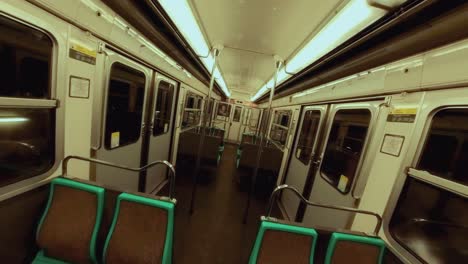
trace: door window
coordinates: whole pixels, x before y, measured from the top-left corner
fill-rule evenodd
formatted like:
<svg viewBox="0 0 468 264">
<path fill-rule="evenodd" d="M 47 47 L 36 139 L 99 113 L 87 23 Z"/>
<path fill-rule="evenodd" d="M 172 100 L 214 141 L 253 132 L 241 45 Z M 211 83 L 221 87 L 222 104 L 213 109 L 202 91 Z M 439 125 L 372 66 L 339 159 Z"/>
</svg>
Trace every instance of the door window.
<svg viewBox="0 0 468 264">
<path fill-rule="evenodd" d="M 196 126 L 200 123 L 201 114 L 202 102 L 202 97 L 193 93 L 189 92 L 188 91 L 186 98 L 185 105 L 183 113 L 182 122 L 182 128 L 187 128 L 191 127 Z"/>
<path fill-rule="evenodd" d="M 119 63 L 114 63 L 111 68 L 108 93 L 106 117 L 105 140 L 105 148 L 112 149 L 134 143 L 139 139 L 141 133 L 141 129 L 143 110 L 145 83 L 145 75 L 141 72 Z"/>
<path fill-rule="evenodd" d="M 54 166 L 55 158 L 56 103 L 51 94 L 51 80 L 53 43 L 47 34 L 0 15 L 0 78 L 3 82 L 0 86 L 0 187 L 48 172 Z M 2 103 L 11 101 L 11 97 L 15 97 L 17 106 L 13 108 Z M 35 99 L 48 99 L 46 104 L 41 100 Z"/>
<path fill-rule="evenodd" d="M 312 157 L 312 153 L 315 142 L 320 121 L 321 113 L 319 110 L 309 110 L 304 113 L 304 117 L 303 122 L 300 133 L 296 149 L 296 158 L 302 162 L 307 165 Z"/>
<path fill-rule="evenodd" d="M 156 106 L 154 116 L 154 121 L 153 136 L 163 135 L 169 131 L 170 123 L 172 119 L 172 109 L 174 93 L 174 85 L 164 81 L 161 81 L 158 86 L 157 93 Z"/>
<path fill-rule="evenodd" d="M 465 187 L 468 182 L 467 168 L 468 156 L 468 108 L 448 108 L 438 111 L 433 117 L 420 158 L 415 169 L 410 169 L 404 186 L 392 216 L 389 227 L 391 233 L 395 240 L 423 262 L 432 263 L 468 263 L 468 252 L 466 248 L 468 241 L 468 192 Z M 449 180 L 440 182 L 440 177 Z M 454 186 L 463 186 L 455 191 Z"/>
<path fill-rule="evenodd" d="M 289 132 L 289 128 L 292 114 L 292 111 L 288 110 L 286 111 L 275 111 L 273 121 L 270 132 L 270 139 L 281 147 L 283 148 L 285 146 Z"/>
<path fill-rule="evenodd" d="M 240 122 L 241 115 L 242 111 L 242 107 L 238 106 L 236 106 L 234 111 L 233 120 L 235 122 Z"/>
<path fill-rule="evenodd" d="M 321 168 L 321 173 L 324 179 L 342 193 L 347 193 L 349 192 L 356 173 L 357 167 L 361 158 L 363 149 L 367 134 L 371 118 L 371 112 L 367 109 L 347 109 L 337 111 L 334 118 L 325 151 Z"/>
</svg>

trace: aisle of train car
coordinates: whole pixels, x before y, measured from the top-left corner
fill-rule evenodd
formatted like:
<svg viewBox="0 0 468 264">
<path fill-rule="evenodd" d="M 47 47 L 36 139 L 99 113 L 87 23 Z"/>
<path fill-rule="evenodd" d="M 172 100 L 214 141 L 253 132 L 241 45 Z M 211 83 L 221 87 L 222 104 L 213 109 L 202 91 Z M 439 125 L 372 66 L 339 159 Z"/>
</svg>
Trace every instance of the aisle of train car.
<svg viewBox="0 0 468 264">
<path fill-rule="evenodd" d="M 189 213 L 192 189 L 192 172 L 186 169 L 190 166 L 177 166 L 177 176 L 176 192 L 178 201 L 176 215 L 174 245 L 174 262 L 179 264 L 188 263 L 247 263 L 248 258 L 257 232 L 260 216 L 265 214 L 267 199 L 254 197 L 250 208 L 247 222 L 243 224 L 243 216 L 246 204 L 247 192 L 241 192 L 235 178 L 235 159 L 237 144 L 226 144 L 225 150 L 217 168 L 213 166 L 204 169 L 201 173 L 197 191 L 194 212 L 191 216 Z"/>
</svg>

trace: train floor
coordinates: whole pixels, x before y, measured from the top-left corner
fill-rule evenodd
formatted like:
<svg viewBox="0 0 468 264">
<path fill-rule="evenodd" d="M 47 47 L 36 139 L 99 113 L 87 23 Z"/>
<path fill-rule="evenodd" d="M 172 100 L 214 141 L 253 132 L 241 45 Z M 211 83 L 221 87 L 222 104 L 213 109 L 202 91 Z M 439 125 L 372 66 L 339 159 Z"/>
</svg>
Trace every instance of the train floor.
<svg viewBox="0 0 468 264">
<path fill-rule="evenodd" d="M 177 167 L 176 196 L 178 200 L 176 214 L 174 245 L 174 263 L 178 264 L 191 263 L 215 263 L 232 264 L 247 263 L 256 235 L 258 228 L 260 216 L 265 214 L 268 199 L 264 198 L 252 197 L 247 223 L 243 223 L 243 217 L 247 199 L 247 193 L 240 191 L 235 177 L 235 158 L 237 145 L 227 143 L 218 167 L 214 166 L 202 170 L 200 177 L 208 176 L 209 180 L 198 184 L 193 215 L 189 214 L 192 189 L 192 171 L 188 171 L 179 163 Z M 277 217 L 279 210 L 275 208 L 274 213 Z"/>
</svg>

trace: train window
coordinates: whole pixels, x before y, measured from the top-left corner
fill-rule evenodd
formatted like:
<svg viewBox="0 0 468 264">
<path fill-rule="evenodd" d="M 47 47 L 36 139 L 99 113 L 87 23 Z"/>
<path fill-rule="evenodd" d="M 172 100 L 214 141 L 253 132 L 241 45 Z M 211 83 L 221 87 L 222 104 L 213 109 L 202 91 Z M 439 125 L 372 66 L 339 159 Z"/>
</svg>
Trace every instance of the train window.
<svg viewBox="0 0 468 264">
<path fill-rule="evenodd" d="M 289 132 L 290 119 L 293 112 L 289 111 L 275 111 L 273 121 L 270 132 L 270 139 L 281 147 L 284 147 L 286 143 Z"/>
<path fill-rule="evenodd" d="M 465 198 L 409 176 L 407 179 L 392 217 L 389 226 L 392 236 L 403 246 L 424 262 L 429 263 L 468 263 L 468 251 L 465 249 L 468 242 L 468 201 L 466 197 Z"/>
<path fill-rule="evenodd" d="M 154 122 L 153 135 L 155 136 L 164 134 L 169 131 L 170 124 L 172 117 L 172 108 L 174 93 L 174 85 L 164 81 L 160 81 L 157 92 L 156 106 L 154 118 Z"/>
<path fill-rule="evenodd" d="M 203 98 L 200 96 L 190 92 L 188 92 L 186 97 L 185 106 L 182 118 L 182 128 L 187 128 L 191 127 L 196 126 L 200 123 L 201 118 L 201 114 L 202 102 Z"/>
<path fill-rule="evenodd" d="M 0 78 L 2 81 L 2 85 L 0 89 L 0 97 L 42 98 L 51 98 L 50 89 L 50 77 L 52 56 L 53 42 L 46 34 L 10 19 L 0 16 Z"/>
<path fill-rule="evenodd" d="M 371 112 L 366 109 L 351 109 L 347 110 L 339 110 L 335 115 L 327 143 L 321 168 L 321 173 L 324 179 L 336 188 L 343 193 L 348 193 L 355 176 L 358 164 L 360 160 L 371 117 Z"/>
<path fill-rule="evenodd" d="M 108 92 L 106 119 L 105 138 L 105 147 L 111 149 L 130 144 L 135 142 L 140 138 L 143 108 L 145 84 L 145 75 L 142 73 L 120 63 L 114 63 L 111 68 L 110 78 Z"/>
<path fill-rule="evenodd" d="M 54 166 L 56 153 L 55 154 L 56 104 L 55 100 L 42 100 L 51 98 L 51 80 L 53 45 L 52 40 L 44 33 L 17 22 L 6 17 L 0 16 L 0 78 L 2 82 L 0 90 L 0 187 L 46 173 Z M 9 97 L 15 97 L 17 106 L 12 108 L 1 103 L 8 102 L 13 99 Z M 21 98 L 29 99 L 23 102 Z"/>
<path fill-rule="evenodd" d="M 307 165 L 312 157 L 312 153 L 313 147 L 315 143 L 316 136 L 320 122 L 321 112 L 317 110 L 310 110 L 305 112 L 302 126 L 301 130 L 296 149 L 296 158 L 302 162 Z"/>
<path fill-rule="evenodd" d="M 435 175 L 457 182 L 468 185 L 468 154 L 468 109 L 445 109 L 436 113 L 432 120 L 431 126 L 418 164 L 417 169 L 427 171 Z"/>
</svg>

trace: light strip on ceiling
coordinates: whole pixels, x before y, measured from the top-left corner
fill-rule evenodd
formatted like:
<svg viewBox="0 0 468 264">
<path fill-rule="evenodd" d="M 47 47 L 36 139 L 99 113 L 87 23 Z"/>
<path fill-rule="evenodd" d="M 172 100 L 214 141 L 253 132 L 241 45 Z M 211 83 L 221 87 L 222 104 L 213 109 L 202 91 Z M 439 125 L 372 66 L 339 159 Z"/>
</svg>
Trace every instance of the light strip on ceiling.
<svg viewBox="0 0 468 264">
<path fill-rule="evenodd" d="M 206 69 L 210 72 L 212 71 L 215 61 L 213 55 L 210 51 L 210 47 L 204 37 L 200 27 L 188 2 L 188 0 L 158 0 L 161 5 L 164 9 L 190 46 L 200 58 Z M 216 81 L 228 98 L 231 94 L 222 76 L 217 67 L 216 66 L 215 75 Z"/>
<path fill-rule="evenodd" d="M 358 33 L 377 20 L 385 15 L 387 11 L 369 5 L 367 0 L 352 0 L 337 14 L 300 50 L 287 62 L 286 66 L 282 67 L 278 72 L 277 83 L 280 84 L 291 77 L 286 71 L 291 72 L 297 73 L 334 49 Z M 273 86 L 266 84 L 259 89 L 255 95 L 251 97 L 251 101 L 255 101 L 267 92 Z"/>
</svg>

